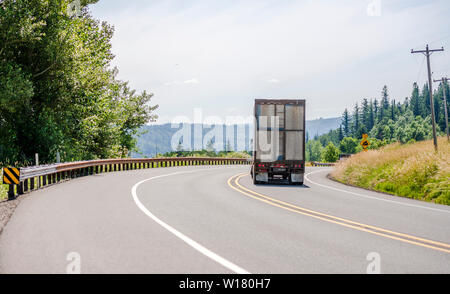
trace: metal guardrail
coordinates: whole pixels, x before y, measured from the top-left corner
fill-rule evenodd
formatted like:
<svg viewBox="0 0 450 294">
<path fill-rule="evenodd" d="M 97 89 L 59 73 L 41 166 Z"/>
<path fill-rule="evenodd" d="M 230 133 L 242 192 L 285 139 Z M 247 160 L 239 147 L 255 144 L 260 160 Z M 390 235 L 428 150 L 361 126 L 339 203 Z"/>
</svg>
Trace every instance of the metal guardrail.
<svg viewBox="0 0 450 294">
<path fill-rule="evenodd" d="M 72 162 L 17 168 L 20 172 L 19 180 L 19 184 L 9 184 L 8 200 L 12 200 L 16 198 L 17 194 L 20 195 L 33 190 L 63 181 L 78 177 L 108 172 L 162 167 L 183 166 L 208 165 L 239 164 L 251 164 L 253 160 L 245 158 L 219 158 L 197 157 L 173 157 L 169 158 L 135 158 L 115 159 L 95 160 Z"/>
<path fill-rule="evenodd" d="M 315 162 L 311 162 L 312 166 L 333 166 L 336 164 L 334 163 L 329 163 Z"/>
</svg>

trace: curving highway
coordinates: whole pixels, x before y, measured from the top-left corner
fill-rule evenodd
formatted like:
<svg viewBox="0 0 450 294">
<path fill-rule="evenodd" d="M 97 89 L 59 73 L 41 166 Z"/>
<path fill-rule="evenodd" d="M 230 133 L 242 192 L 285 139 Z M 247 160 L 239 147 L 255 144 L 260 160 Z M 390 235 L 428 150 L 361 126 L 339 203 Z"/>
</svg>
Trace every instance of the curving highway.
<svg viewBox="0 0 450 294">
<path fill-rule="evenodd" d="M 80 258 L 81 273 L 351 273 L 364 274 L 372 261 L 371 256 L 378 256 L 381 273 L 450 273 L 450 207 L 401 198 L 346 186 L 327 179 L 328 168 L 308 168 L 304 186 L 260 185 L 254 186 L 248 174 L 249 166 L 198 166 L 162 168 L 109 173 L 79 178 L 34 192 L 23 199 L 0 237 L 0 273 L 65 273 L 70 261 L 70 253 L 75 252 Z"/>
</svg>

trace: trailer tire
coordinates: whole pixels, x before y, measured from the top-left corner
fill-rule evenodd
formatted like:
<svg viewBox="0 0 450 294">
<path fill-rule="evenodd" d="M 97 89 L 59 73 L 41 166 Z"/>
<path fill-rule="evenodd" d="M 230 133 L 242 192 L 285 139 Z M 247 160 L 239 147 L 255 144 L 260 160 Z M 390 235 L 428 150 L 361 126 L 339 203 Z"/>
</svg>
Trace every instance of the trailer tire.
<svg viewBox="0 0 450 294">
<path fill-rule="evenodd" d="M 290 182 L 291 185 L 301 185 L 299 186 L 303 185 L 303 182 Z"/>
</svg>

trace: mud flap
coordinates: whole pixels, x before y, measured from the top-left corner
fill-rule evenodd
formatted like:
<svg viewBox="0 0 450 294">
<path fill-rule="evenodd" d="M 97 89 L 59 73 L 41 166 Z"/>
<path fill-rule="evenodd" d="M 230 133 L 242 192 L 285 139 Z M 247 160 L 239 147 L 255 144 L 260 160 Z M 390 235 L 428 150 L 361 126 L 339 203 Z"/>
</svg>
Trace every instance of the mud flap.
<svg viewBox="0 0 450 294">
<path fill-rule="evenodd" d="M 302 173 L 298 174 L 291 174 L 291 182 L 294 183 L 303 183 L 304 179 L 304 174 Z"/>
<path fill-rule="evenodd" d="M 256 173 L 255 178 L 256 181 L 261 182 L 268 182 L 268 173 Z"/>
</svg>

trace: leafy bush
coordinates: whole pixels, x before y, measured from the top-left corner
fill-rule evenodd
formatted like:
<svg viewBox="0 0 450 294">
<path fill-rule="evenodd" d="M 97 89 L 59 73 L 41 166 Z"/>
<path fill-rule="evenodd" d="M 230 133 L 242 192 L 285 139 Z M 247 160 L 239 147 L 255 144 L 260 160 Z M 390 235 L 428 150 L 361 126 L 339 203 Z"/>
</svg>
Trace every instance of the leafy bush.
<svg viewBox="0 0 450 294">
<path fill-rule="evenodd" d="M 350 137 L 346 137 L 342 139 L 339 145 L 339 148 L 342 153 L 351 154 L 352 154 L 356 153 L 359 143 L 357 139 Z"/>
<path fill-rule="evenodd" d="M 322 156 L 322 160 L 326 162 L 336 162 L 339 158 L 339 153 L 340 153 L 338 148 L 334 146 L 335 145 L 331 142 L 330 141 L 326 148 L 323 151 Z"/>
</svg>

